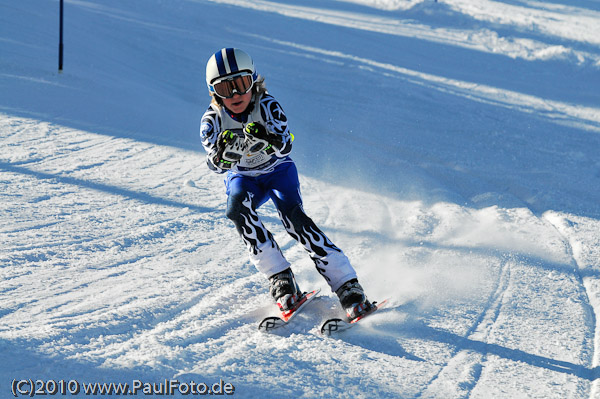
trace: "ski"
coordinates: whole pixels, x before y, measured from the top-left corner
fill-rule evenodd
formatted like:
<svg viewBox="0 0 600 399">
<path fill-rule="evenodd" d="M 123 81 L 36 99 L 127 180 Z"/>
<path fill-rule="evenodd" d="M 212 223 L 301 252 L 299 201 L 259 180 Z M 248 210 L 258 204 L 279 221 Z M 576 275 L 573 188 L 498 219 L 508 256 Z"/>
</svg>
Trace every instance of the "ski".
<svg viewBox="0 0 600 399">
<path fill-rule="evenodd" d="M 387 299 L 379 303 L 377 302 L 373 302 L 373 308 L 367 312 L 363 314 L 352 320 L 338 318 L 334 318 L 326 320 L 321 326 L 320 331 L 321 335 L 327 336 L 331 336 L 332 334 L 346 330 L 354 326 L 356 323 L 372 314 L 386 305 L 389 299 Z"/>
<path fill-rule="evenodd" d="M 296 315 L 311 301 L 315 298 L 320 291 L 320 288 L 315 290 L 307 293 L 305 292 L 295 308 L 287 312 L 282 312 L 280 316 L 270 316 L 263 319 L 260 323 L 258 327 L 259 331 L 267 332 L 285 325 Z"/>
</svg>

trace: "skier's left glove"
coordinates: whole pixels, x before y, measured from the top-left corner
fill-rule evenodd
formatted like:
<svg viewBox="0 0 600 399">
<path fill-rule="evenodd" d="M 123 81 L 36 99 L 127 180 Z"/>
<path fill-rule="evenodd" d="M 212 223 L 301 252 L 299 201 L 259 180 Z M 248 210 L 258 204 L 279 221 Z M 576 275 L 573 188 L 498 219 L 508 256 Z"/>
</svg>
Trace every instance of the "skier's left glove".
<svg viewBox="0 0 600 399">
<path fill-rule="evenodd" d="M 227 170 L 232 168 L 243 156 L 246 150 L 247 146 L 243 137 L 230 130 L 226 130 L 220 134 L 217 140 L 217 146 L 218 150 L 213 159 L 213 163 L 219 168 Z"/>
<path fill-rule="evenodd" d="M 245 126 L 244 131 L 245 137 L 245 141 L 248 147 L 249 152 L 253 153 L 263 151 L 269 155 L 273 154 L 276 148 L 279 149 L 282 145 L 282 139 L 279 135 L 268 132 L 266 128 L 260 123 L 253 122 Z"/>
</svg>

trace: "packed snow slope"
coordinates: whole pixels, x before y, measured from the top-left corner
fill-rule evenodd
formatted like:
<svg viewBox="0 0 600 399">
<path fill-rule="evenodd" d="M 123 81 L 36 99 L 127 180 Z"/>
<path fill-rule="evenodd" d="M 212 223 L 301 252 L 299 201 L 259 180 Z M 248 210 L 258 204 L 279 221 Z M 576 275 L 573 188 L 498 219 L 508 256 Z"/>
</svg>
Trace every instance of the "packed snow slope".
<svg viewBox="0 0 600 399">
<path fill-rule="evenodd" d="M 59 0 L 0 0 L 0 398 L 12 397 L 13 381 L 24 379 L 51 393 L 53 386 L 39 381 L 153 383 L 174 379 L 182 383 L 231 384 L 238 398 L 600 398 L 600 3 L 596 0 L 432 0 L 276 1 L 244 0 L 65 0 L 65 72 L 57 73 Z M 320 322 L 339 313 L 337 301 L 302 249 L 285 232 L 271 203 L 259 211 L 294 267 L 302 289 L 322 288 L 322 295 L 289 327 L 268 336 L 257 331 L 257 321 L 273 312 L 265 279 L 249 264 L 243 244 L 226 216 L 223 177 L 208 171 L 198 136 L 200 118 L 209 101 L 204 80 L 204 63 L 215 50 L 233 45 L 248 51 L 290 120 L 307 213 L 351 259 L 371 300 L 390 298 L 391 306 L 335 338 L 323 339 L 314 330 Z M 86 395 L 82 388 L 77 397 L 113 397 L 119 395 Z"/>
</svg>

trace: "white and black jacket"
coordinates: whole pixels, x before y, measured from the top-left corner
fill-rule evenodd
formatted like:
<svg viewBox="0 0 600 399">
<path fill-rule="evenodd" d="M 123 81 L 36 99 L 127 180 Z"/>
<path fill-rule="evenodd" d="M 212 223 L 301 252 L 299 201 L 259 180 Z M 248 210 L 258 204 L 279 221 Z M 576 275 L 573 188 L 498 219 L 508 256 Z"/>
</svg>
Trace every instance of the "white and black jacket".
<svg viewBox="0 0 600 399">
<path fill-rule="evenodd" d="M 226 130 L 231 130 L 235 132 L 242 132 L 244 127 L 251 122 L 261 123 L 271 133 L 277 135 L 281 144 L 272 148 L 276 151 L 269 154 L 263 151 L 255 153 L 246 153 L 240 161 L 231 168 L 232 172 L 244 175 L 255 176 L 271 172 L 278 165 L 284 162 L 292 162 L 288 156 L 291 151 L 293 137 L 288 128 L 287 118 L 282 108 L 275 98 L 267 93 L 254 95 L 247 111 L 243 114 L 231 114 L 225 107 L 221 107 L 211 104 L 202 117 L 200 135 L 203 146 L 207 153 L 207 163 L 210 169 L 218 173 L 222 173 L 228 171 L 217 167 L 214 158 L 217 153 L 217 140 L 220 133 Z"/>
</svg>

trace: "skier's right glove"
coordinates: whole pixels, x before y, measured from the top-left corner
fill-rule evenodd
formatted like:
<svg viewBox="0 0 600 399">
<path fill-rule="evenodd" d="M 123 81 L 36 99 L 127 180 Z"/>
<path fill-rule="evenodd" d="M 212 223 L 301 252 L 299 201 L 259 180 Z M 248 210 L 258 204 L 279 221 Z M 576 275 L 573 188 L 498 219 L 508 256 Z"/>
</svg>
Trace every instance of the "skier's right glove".
<svg viewBox="0 0 600 399">
<path fill-rule="evenodd" d="M 226 130 L 219 134 L 217 141 L 217 152 L 213 159 L 215 165 L 220 168 L 227 170 L 232 168 L 243 156 L 246 151 L 247 146 L 242 137 L 230 130 Z"/>
</svg>

